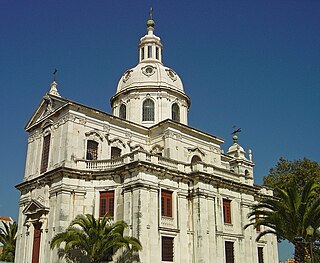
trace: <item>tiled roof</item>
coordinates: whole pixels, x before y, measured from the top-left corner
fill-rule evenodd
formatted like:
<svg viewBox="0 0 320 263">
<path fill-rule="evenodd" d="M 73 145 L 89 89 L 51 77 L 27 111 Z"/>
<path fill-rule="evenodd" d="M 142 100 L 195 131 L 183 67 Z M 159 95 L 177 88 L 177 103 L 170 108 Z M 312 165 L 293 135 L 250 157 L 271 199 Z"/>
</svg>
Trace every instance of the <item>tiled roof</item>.
<svg viewBox="0 0 320 263">
<path fill-rule="evenodd" d="M 0 216 L 0 221 L 13 222 L 13 219 L 10 217 Z"/>
</svg>

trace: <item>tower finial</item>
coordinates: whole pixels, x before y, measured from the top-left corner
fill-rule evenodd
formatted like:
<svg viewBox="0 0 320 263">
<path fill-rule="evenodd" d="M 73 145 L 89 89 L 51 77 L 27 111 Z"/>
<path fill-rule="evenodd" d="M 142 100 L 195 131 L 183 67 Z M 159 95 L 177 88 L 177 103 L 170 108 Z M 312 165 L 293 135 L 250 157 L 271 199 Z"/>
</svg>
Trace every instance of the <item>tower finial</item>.
<svg viewBox="0 0 320 263">
<path fill-rule="evenodd" d="M 53 72 L 53 81 L 57 80 L 56 79 L 56 76 L 57 70 L 56 67 Z"/>
<path fill-rule="evenodd" d="M 57 85 L 56 78 L 57 69 L 55 68 L 53 72 L 53 80 L 50 86 L 50 89 L 49 94 L 54 95 L 60 97 L 61 97 L 57 89 Z"/>
<path fill-rule="evenodd" d="M 151 6 L 150 8 L 149 13 L 149 18 L 147 22 L 147 27 L 149 28 L 150 27 L 154 28 L 155 23 L 152 17 L 154 15 L 152 14 L 153 10 Z"/>
<path fill-rule="evenodd" d="M 238 138 L 237 134 L 241 132 L 241 128 L 237 128 L 237 130 L 235 124 L 233 127 L 234 131 L 232 132 L 233 138 L 232 136 L 234 143 L 237 143 Z"/>
</svg>

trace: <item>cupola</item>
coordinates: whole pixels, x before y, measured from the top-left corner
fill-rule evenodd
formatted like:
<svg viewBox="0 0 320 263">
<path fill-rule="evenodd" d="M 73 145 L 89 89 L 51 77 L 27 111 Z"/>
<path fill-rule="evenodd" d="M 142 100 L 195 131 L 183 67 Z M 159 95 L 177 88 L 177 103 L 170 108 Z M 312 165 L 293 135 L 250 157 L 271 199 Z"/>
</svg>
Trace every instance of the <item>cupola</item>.
<svg viewBox="0 0 320 263">
<path fill-rule="evenodd" d="M 111 104 L 113 115 L 149 127 L 158 123 L 166 119 L 170 119 L 187 125 L 187 117 L 190 105 L 190 98 L 185 94 L 183 84 L 177 73 L 172 69 L 163 65 L 162 60 L 162 52 L 163 46 L 159 37 L 154 34 L 155 27 L 155 23 L 152 17 L 152 10 L 151 8 L 147 22 L 147 34 L 141 38 L 138 47 L 139 60 L 137 65 L 133 68 L 126 70 L 119 80 L 116 93 L 111 99 Z"/>
</svg>

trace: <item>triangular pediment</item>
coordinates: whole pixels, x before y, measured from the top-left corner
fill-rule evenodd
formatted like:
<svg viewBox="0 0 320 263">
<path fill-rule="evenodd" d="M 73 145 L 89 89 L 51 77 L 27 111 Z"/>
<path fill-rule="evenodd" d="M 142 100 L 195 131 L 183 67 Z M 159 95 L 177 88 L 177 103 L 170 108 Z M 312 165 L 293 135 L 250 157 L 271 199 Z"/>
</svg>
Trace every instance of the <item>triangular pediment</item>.
<svg viewBox="0 0 320 263">
<path fill-rule="evenodd" d="M 46 207 L 38 201 L 34 199 L 33 198 L 25 208 L 24 207 L 23 214 L 27 215 L 31 215 L 47 213 L 49 210 L 50 209 Z"/>
<path fill-rule="evenodd" d="M 205 156 L 205 152 L 203 151 L 198 147 L 193 147 L 195 148 L 188 148 L 188 152 L 190 153 L 197 154 L 204 156 Z"/>
<path fill-rule="evenodd" d="M 25 128 L 27 130 L 36 124 L 37 124 L 43 121 L 53 114 L 55 112 L 63 107 L 68 104 L 68 100 L 48 94 L 46 94 L 35 111 L 26 125 Z"/>
</svg>

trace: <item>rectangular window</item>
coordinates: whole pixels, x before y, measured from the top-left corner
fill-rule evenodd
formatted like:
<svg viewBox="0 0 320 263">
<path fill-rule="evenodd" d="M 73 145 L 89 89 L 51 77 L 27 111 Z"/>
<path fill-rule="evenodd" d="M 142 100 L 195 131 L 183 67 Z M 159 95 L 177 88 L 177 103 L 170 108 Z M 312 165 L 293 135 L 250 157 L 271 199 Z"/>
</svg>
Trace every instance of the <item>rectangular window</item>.
<svg viewBox="0 0 320 263">
<path fill-rule="evenodd" d="M 234 244 L 235 243 L 226 241 L 225 244 L 225 249 L 226 263 L 234 263 Z"/>
<path fill-rule="evenodd" d="M 156 59 L 159 59 L 159 47 L 156 47 Z"/>
<path fill-rule="evenodd" d="M 170 191 L 162 190 L 161 193 L 161 215 L 164 216 L 168 217 L 172 217 L 172 192 Z"/>
<path fill-rule="evenodd" d="M 223 199 L 223 209 L 224 223 L 226 224 L 230 224 L 232 223 L 231 218 L 231 200 Z"/>
<path fill-rule="evenodd" d="M 152 56 L 152 46 L 148 46 L 148 58 L 151 58 Z"/>
<path fill-rule="evenodd" d="M 99 216 L 102 217 L 107 214 L 108 215 L 112 217 L 114 216 L 114 191 L 107 191 L 103 192 L 100 192 L 100 207 Z"/>
<path fill-rule="evenodd" d="M 174 252 L 174 238 L 172 237 L 162 237 L 162 261 L 166 261 L 173 262 Z"/>
<path fill-rule="evenodd" d="M 119 158 L 121 155 L 121 149 L 117 147 L 111 147 L 111 159 Z"/>
<path fill-rule="evenodd" d="M 43 140 L 43 144 L 42 155 L 41 160 L 40 173 L 44 173 L 47 170 L 49 157 L 50 147 L 50 143 L 51 135 L 49 134 L 50 135 L 46 135 Z"/>
<path fill-rule="evenodd" d="M 141 48 L 141 60 L 144 60 L 144 48 L 145 47 Z"/>
<path fill-rule="evenodd" d="M 263 254 L 263 248 L 262 247 L 258 247 L 258 263 L 264 263 Z"/>
<path fill-rule="evenodd" d="M 87 148 L 86 159 L 89 160 L 97 160 L 98 150 L 98 143 L 92 140 L 88 140 L 87 143 Z"/>
</svg>

